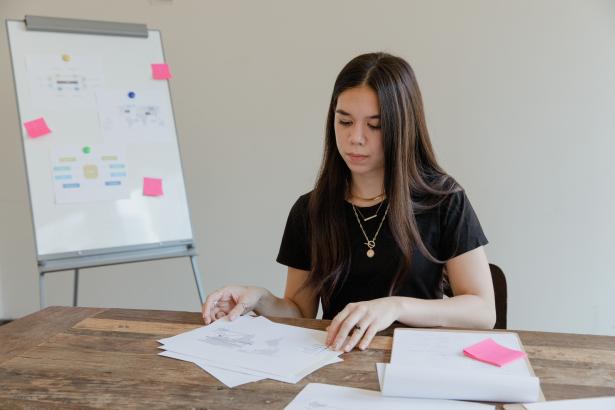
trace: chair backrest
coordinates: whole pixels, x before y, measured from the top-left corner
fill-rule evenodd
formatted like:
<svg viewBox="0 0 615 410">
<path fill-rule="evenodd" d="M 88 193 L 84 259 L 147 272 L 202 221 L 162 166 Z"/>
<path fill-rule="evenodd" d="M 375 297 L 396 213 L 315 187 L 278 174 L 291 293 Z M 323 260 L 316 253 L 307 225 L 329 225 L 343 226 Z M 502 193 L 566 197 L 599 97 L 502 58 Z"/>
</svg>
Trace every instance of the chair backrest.
<svg viewBox="0 0 615 410">
<path fill-rule="evenodd" d="M 507 329 L 507 284 L 505 276 L 501 268 L 494 264 L 489 264 L 491 273 L 495 297 L 496 313 L 496 322 L 493 329 Z M 449 297 L 453 297 L 453 293 L 449 283 L 445 271 L 442 286 L 442 290 L 445 295 Z"/>
</svg>

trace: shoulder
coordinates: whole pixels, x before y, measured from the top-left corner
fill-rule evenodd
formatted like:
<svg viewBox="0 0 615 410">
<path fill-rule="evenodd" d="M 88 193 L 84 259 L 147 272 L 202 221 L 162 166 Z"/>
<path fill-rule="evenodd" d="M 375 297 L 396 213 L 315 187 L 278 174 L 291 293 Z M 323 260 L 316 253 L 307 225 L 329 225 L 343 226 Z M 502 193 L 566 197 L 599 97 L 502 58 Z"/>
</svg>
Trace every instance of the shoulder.
<svg viewBox="0 0 615 410">
<path fill-rule="evenodd" d="M 424 176 L 422 184 L 412 190 L 412 201 L 415 214 L 433 214 L 442 213 L 457 206 L 465 200 L 465 192 L 462 186 L 452 177 L 446 174 Z"/>
<path fill-rule="evenodd" d="M 312 191 L 304 194 L 299 197 L 292 206 L 289 213 L 289 220 L 295 220 L 293 221 L 302 220 L 306 220 L 309 213 L 309 204 Z"/>
<path fill-rule="evenodd" d="M 311 198 L 312 191 L 311 191 L 302 195 L 296 200 L 291 209 L 291 212 L 301 212 L 306 213 L 309 206 L 310 196 Z"/>
<path fill-rule="evenodd" d="M 473 207 L 467 195 L 465 190 L 459 187 L 459 189 L 448 194 L 442 201 L 439 207 L 440 222 L 443 229 L 450 231 L 454 231 L 458 234 L 462 231 L 475 231 L 476 235 L 483 237 L 484 235 L 479 220 Z"/>
<path fill-rule="evenodd" d="M 446 212 L 451 212 L 459 209 L 469 204 L 469 200 L 464 189 L 459 185 L 457 189 L 445 195 L 441 203 L 440 208 Z"/>
<path fill-rule="evenodd" d="M 461 220 L 474 219 L 475 218 L 475 212 L 467 195 L 465 190 L 460 186 L 458 185 L 456 189 L 451 192 L 444 195 L 437 208 L 441 220 L 444 224 L 457 223 Z"/>
<path fill-rule="evenodd" d="M 428 220 L 434 222 L 437 220 L 442 229 L 453 228 L 465 223 L 475 224 L 478 223 L 476 215 L 464 188 L 456 180 L 448 176 L 434 183 L 429 187 L 430 192 L 423 191 L 422 195 L 413 196 L 413 206 L 416 217 L 423 221 Z"/>
</svg>

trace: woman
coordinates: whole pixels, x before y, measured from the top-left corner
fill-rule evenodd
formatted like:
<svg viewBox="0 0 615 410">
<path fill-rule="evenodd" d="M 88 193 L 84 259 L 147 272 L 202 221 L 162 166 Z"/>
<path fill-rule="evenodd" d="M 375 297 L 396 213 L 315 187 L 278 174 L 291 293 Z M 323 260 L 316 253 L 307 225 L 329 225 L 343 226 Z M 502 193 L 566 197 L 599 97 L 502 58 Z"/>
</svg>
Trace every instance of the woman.
<svg viewBox="0 0 615 410">
<path fill-rule="evenodd" d="M 261 287 L 228 286 L 209 295 L 203 306 L 203 315 L 206 325 L 226 315 L 233 319 L 252 310 L 261 315 L 314 318 L 322 301 L 324 319 L 333 319 L 328 329 L 326 342 L 332 349 L 350 351 L 356 346 L 365 349 L 378 331 L 385 329 L 395 321 L 418 327 L 442 326 L 472 328 L 491 328 L 495 321 L 494 295 L 489 267 L 483 247 L 487 242 L 476 216 L 462 188 L 437 164 L 427 130 L 420 91 L 412 69 L 403 59 L 384 53 L 372 53 L 356 57 L 343 68 L 335 83 L 327 118 L 324 155 L 318 179 L 313 191 L 300 197 L 290 211 L 277 261 L 288 267 L 285 295 L 280 299 Z M 443 300 L 441 288 L 444 267 L 455 296 Z"/>
</svg>

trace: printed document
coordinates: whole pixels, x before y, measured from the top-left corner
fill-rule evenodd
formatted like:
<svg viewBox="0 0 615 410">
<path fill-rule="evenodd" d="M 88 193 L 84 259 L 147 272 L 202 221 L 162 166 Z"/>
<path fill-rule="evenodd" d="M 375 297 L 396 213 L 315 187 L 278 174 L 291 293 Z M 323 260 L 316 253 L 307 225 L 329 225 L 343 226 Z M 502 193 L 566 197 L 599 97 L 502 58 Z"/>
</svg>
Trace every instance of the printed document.
<svg viewBox="0 0 615 410">
<path fill-rule="evenodd" d="M 216 377 L 216 368 L 238 373 L 237 379 L 230 378 L 228 385 L 237 385 L 248 379 L 240 375 L 252 375 L 256 380 L 267 378 L 295 384 L 309 374 L 326 365 L 342 360 L 337 357 L 342 353 L 329 350 L 325 344 L 326 332 L 275 323 L 263 317 L 242 316 L 232 321 L 225 318 L 216 321 L 209 325 L 169 338 L 159 340 L 165 352 L 164 356 L 190 361 L 203 368 L 208 367 L 213 371 L 204 369 Z M 228 378 L 229 374 L 224 374 L 220 379 Z"/>
<path fill-rule="evenodd" d="M 527 360 L 519 360 L 501 367 L 474 360 L 463 355 L 463 349 L 489 337 L 498 343 L 511 349 L 522 350 L 521 344 L 516 333 L 497 333 L 425 330 L 411 329 L 396 329 L 394 334 L 391 363 L 385 365 L 382 377 L 382 393 L 387 396 L 397 396 L 438 399 L 472 400 L 502 402 L 533 402 L 539 400 L 540 388 L 538 377 L 533 376 Z"/>
<path fill-rule="evenodd" d="M 577 410 L 581 409 L 584 410 L 611 410 L 615 409 L 615 396 L 611 396 L 609 397 L 604 397 L 580 399 L 565 400 L 549 401 L 540 403 L 524 404 L 523 407 L 528 410 Z"/>
<path fill-rule="evenodd" d="M 382 410 L 404 410 L 408 409 L 419 410 L 494 410 L 495 406 L 467 402 L 447 400 L 420 399 L 387 397 L 382 396 L 380 392 L 355 388 L 324 384 L 310 383 L 305 387 L 285 409 L 290 410 L 371 410 L 375 409 Z"/>
</svg>

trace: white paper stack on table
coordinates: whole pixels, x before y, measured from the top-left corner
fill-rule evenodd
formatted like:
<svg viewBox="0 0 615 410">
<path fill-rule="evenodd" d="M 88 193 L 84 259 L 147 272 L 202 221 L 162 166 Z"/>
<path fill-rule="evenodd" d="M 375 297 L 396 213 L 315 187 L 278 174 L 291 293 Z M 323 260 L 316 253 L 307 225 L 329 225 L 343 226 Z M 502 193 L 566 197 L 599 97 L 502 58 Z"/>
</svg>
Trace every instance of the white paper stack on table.
<svg viewBox="0 0 615 410">
<path fill-rule="evenodd" d="M 581 399 L 559 400 L 539 403 L 523 404 L 505 405 L 504 410 L 615 410 L 615 396 L 610 396 L 608 397 L 602 397 Z"/>
<path fill-rule="evenodd" d="M 420 399 L 389 397 L 382 396 L 381 392 L 326 384 L 310 383 L 301 391 L 285 409 L 286 410 L 363 410 L 404 410 L 408 409 L 417 410 L 494 410 L 496 406 L 461 401 L 428 399 Z"/>
<path fill-rule="evenodd" d="M 510 349 L 523 350 L 517 334 L 499 332 L 495 333 L 436 330 L 395 329 L 390 364 L 379 364 L 378 369 L 382 395 L 389 396 L 440 399 L 469 400 L 497 402 L 534 402 L 541 399 L 539 379 L 535 377 L 527 360 L 518 360 L 502 367 L 481 362 L 464 356 L 463 349 L 488 338 Z"/>
<path fill-rule="evenodd" d="M 207 326 L 201 327 L 172 337 L 159 340 L 164 351 L 159 355 L 194 363 L 229 387 L 260 380 L 267 378 L 289 383 L 296 383 L 311 373 L 326 365 L 342 361 L 339 356 L 342 352 L 329 350 L 325 344 L 326 332 L 275 323 L 263 317 L 241 316 L 231 322 L 226 318 L 218 320 Z"/>
</svg>

